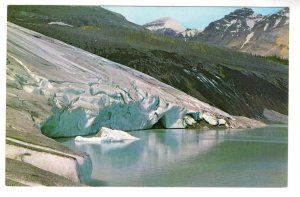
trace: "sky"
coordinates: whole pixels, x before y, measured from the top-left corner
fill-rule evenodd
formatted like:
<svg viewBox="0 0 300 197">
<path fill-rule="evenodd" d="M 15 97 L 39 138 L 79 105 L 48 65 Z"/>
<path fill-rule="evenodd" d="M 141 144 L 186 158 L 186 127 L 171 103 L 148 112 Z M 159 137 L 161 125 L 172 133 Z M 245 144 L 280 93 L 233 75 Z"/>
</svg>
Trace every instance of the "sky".
<svg viewBox="0 0 300 197">
<path fill-rule="evenodd" d="M 182 24 L 186 28 L 198 28 L 203 29 L 211 22 L 220 19 L 224 17 L 224 15 L 228 14 L 236 9 L 241 7 L 138 7 L 116 6 L 102 6 L 103 8 L 122 14 L 127 20 L 140 25 L 153 21 L 159 18 L 166 17 L 170 17 L 176 20 Z M 256 13 L 265 15 L 274 13 L 278 11 L 283 8 L 263 8 L 252 8 L 254 11 Z"/>
</svg>

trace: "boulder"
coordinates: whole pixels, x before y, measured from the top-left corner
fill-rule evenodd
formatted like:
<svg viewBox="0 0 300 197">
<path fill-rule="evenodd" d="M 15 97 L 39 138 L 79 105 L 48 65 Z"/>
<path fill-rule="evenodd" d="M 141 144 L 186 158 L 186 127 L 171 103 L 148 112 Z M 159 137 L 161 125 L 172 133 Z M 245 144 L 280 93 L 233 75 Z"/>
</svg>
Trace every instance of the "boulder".
<svg viewBox="0 0 300 197">
<path fill-rule="evenodd" d="M 218 125 L 225 125 L 226 124 L 226 120 L 224 119 L 218 119 Z"/>
<path fill-rule="evenodd" d="M 216 117 L 209 113 L 203 113 L 203 119 L 209 124 L 214 126 L 218 125 L 218 119 Z"/>
<path fill-rule="evenodd" d="M 195 119 L 192 117 L 188 115 L 187 116 L 186 115 L 184 119 L 186 124 L 188 125 L 192 125 L 196 123 Z"/>
</svg>

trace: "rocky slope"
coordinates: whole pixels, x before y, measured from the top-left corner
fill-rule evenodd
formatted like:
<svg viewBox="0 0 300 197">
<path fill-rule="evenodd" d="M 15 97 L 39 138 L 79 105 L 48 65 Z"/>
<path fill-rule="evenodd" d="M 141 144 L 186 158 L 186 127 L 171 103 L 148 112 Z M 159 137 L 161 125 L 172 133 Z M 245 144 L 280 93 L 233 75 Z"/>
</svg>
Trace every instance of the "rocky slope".
<svg viewBox="0 0 300 197">
<path fill-rule="evenodd" d="M 236 50 L 263 56 L 275 55 L 287 59 L 288 57 L 288 46 L 289 24 L 289 11 L 287 7 L 274 14 L 265 16 L 257 14 L 250 8 L 241 8 L 243 9 L 238 9 L 222 18 L 209 24 L 204 30 L 204 31 L 198 34 L 193 39 L 198 40 L 208 43 L 223 46 Z"/>
</svg>

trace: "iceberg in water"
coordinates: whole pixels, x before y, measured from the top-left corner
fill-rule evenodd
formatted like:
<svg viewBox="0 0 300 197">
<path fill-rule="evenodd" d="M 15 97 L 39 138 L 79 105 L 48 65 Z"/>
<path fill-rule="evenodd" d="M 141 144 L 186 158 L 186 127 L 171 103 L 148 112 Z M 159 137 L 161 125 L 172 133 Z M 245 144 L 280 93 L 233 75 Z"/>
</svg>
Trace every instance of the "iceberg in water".
<svg viewBox="0 0 300 197">
<path fill-rule="evenodd" d="M 98 134 L 96 136 L 92 137 L 85 137 L 79 136 L 75 137 L 75 141 L 78 142 L 117 142 L 122 142 L 125 140 L 137 140 L 139 139 L 131 135 L 126 132 L 119 130 L 115 130 L 104 127 L 102 127 Z"/>
</svg>

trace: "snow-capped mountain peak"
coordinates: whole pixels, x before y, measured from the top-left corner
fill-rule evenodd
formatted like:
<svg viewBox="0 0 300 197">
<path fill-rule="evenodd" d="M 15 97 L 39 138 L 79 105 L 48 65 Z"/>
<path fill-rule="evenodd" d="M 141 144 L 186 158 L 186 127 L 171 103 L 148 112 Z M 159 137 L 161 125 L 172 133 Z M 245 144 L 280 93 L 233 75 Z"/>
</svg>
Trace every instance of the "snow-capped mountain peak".
<svg viewBox="0 0 300 197">
<path fill-rule="evenodd" d="M 164 17 L 148 23 L 144 25 L 143 26 L 152 31 L 153 31 L 164 34 L 174 36 L 179 33 L 185 31 L 185 29 L 179 22 L 172 18 L 168 17 Z"/>
</svg>

